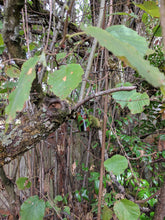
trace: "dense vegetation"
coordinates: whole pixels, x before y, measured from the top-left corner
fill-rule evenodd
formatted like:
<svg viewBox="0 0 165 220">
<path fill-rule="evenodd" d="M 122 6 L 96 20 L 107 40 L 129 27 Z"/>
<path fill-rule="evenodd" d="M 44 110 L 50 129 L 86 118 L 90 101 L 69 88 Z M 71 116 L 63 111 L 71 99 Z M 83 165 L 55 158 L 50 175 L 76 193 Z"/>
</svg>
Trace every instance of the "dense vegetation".
<svg viewBox="0 0 165 220">
<path fill-rule="evenodd" d="M 123 220 L 150 219 L 159 220 L 165 218 L 165 184 L 164 179 L 165 157 L 165 106 L 164 101 L 165 91 L 164 43 L 165 23 L 164 18 L 165 8 L 162 0 L 158 6 L 156 1 L 110 1 L 98 0 L 94 1 L 24 0 L 0 1 L 1 6 L 0 11 L 0 54 L 1 58 L 0 81 L 0 200 L 0 214 L 3 219 L 8 218 L 25 220 L 32 219 L 36 220 L 45 219 L 116 219 Z"/>
</svg>

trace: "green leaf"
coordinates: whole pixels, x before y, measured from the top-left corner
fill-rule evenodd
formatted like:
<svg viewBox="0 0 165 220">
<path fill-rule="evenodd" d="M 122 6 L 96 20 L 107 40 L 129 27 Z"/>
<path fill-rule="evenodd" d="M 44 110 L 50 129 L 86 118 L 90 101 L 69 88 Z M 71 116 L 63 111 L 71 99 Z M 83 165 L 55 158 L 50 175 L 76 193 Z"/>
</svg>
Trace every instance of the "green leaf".
<svg viewBox="0 0 165 220">
<path fill-rule="evenodd" d="M 55 204 L 56 203 L 60 201 L 64 201 L 63 200 L 62 196 L 58 195 L 57 195 L 54 200 Z"/>
<path fill-rule="evenodd" d="M 131 201 L 130 201 L 126 199 L 122 199 L 124 200 L 117 201 L 114 206 L 114 211 L 119 220 L 134 220 L 138 219 L 138 218 L 140 215 L 140 211 L 139 206 Z"/>
<path fill-rule="evenodd" d="M 95 179 L 94 184 L 95 193 L 98 195 L 99 189 L 99 184 L 100 180 L 96 180 Z"/>
<path fill-rule="evenodd" d="M 0 29 L 3 29 L 3 24 L 1 20 L 0 23 Z"/>
<path fill-rule="evenodd" d="M 136 93 L 136 90 L 131 90 L 133 91 L 120 91 L 112 94 L 112 97 L 117 101 L 115 102 L 119 103 L 122 108 L 126 107 L 129 102 L 128 102 L 131 96 L 135 93 Z M 121 83 L 116 85 L 116 87 L 127 86 L 132 86 L 132 84 L 128 82 L 127 82 L 123 84 Z"/>
<path fill-rule="evenodd" d="M 40 54 L 39 62 L 43 64 L 43 66 L 47 67 L 45 66 L 47 66 L 46 61 L 46 59 L 44 51 L 43 51 L 41 55 Z"/>
<path fill-rule="evenodd" d="M 31 181 L 28 181 L 30 180 L 26 177 L 21 177 L 17 179 L 16 183 L 19 190 L 22 190 L 27 189 L 31 187 Z"/>
<path fill-rule="evenodd" d="M 145 24 L 147 24 L 149 15 L 147 13 L 143 13 L 142 18 L 142 22 Z"/>
<path fill-rule="evenodd" d="M 82 188 L 81 190 L 81 194 L 82 198 L 88 201 L 89 201 L 89 198 L 87 189 Z"/>
<path fill-rule="evenodd" d="M 20 71 L 18 67 L 17 66 L 7 65 L 5 67 L 5 71 L 6 75 L 10 77 L 11 78 L 18 78 L 20 75 Z"/>
<path fill-rule="evenodd" d="M 3 38 L 1 33 L 0 35 L 0 46 L 4 45 L 4 43 Z"/>
<path fill-rule="evenodd" d="M 89 26 L 91 27 L 82 27 L 83 30 L 88 34 L 89 34 L 97 39 L 101 45 L 106 47 L 109 50 L 115 55 L 126 62 L 133 68 L 138 71 L 140 75 L 146 79 L 149 83 L 156 87 L 165 87 L 165 75 L 158 70 L 159 69 L 150 65 L 149 61 L 143 59 L 142 52 L 140 54 L 138 49 L 133 46 L 128 42 L 129 43 L 124 42 L 116 37 L 115 37 L 110 33 L 97 27 L 93 27 Z M 112 26 L 112 31 L 114 26 Z"/>
<path fill-rule="evenodd" d="M 118 102 L 122 108 L 126 107 L 127 105 L 130 110 L 132 114 L 142 113 L 141 112 L 143 111 L 143 107 L 146 105 L 149 105 L 150 102 L 149 97 L 146 93 L 140 94 L 142 93 L 138 93 L 134 90 L 130 91 L 123 91 L 117 92 L 112 94 L 112 97 L 116 100 L 117 104 Z M 116 87 L 127 86 L 131 86 L 131 84 L 127 82 L 123 84 L 121 83 L 116 86 Z"/>
<path fill-rule="evenodd" d="M 155 26 L 152 31 L 153 32 L 155 37 L 161 37 L 162 36 L 162 32 L 161 27 L 159 24 Z"/>
<path fill-rule="evenodd" d="M 0 46 L 0 56 L 3 52 L 5 47 L 4 46 Z"/>
<path fill-rule="evenodd" d="M 3 38 L 1 33 L 0 36 L 0 55 L 3 53 L 4 49 L 4 43 Z M 1 23 L 0 22 L 0 27 L 1 27 Z M 0 29 L 1 29 L 1 28 L 0 28 Z"/>
<path fill-rule="evenodd" d="M 19 79 L 18 84 L 16 88 L 9 96 L 9 104 L 6 108 L 5 111 L 8 116 L 6 123 L 8 123 L 12 121 L 15 118 L 16 114 L 17 111 L 21 111 L 23 108 L 25 101 L 28 100 L 31 87 L 33 81 L 36 75 L 35 69 L 35 65 L 36 65 L 39 59 L 39 57 L 35 56 L 31 58 L 23 64 Z"/>
<path fill-rule="evenodd" d="M 65 58 L 67 54 L 66 52 L 62 52 L 57 54 L 56 55 L 56 60 L 58 61 Z"/>
<path fill-rule="evenodd" d="M 123 42 L 127 43 L 132 46 L 143 56 L 144 56 L 148 48 L 148 44 L 145 38 L 140 36 L 133 30 L 123 25 L 116 25 L 109 27 L 105 30 L 108 32 L 117 39 L 118 39 L 122 42 Z"/>
<path fill-rule="evenodd" d="M 79 191 L 77 189 L 75 192 L 75 196 L 79 203 L 80 201 L 81 203 L 81 196 Z"/>
<path fill-rule="evenodd" d="M 17 82 L 13 82 L 7 81 L 3 84 L 3 88 L 9 90 L 7 89 L 12 89 L 17 86 L 18 83 Z"/>
<path fill-rule="evenodd" d="M 29 198 L 22 204 L 20 213 L 21 217 L 21 220 L 29 220 L 30 217 L 30 220 L 43 220 L 44 215 L 45 211 L 45 202 L 41 199 L 40 201 L 38 197 L 39 196 L 33 196 Z"/>
<path fill-rule="evenodd" d="M 54 207 L 50 204 L 50 201 L 46 201 L 45 206 L 46 208 L 50 208 L 50 209 Z"/>
<path fill-rule="evenodd" d="M 146 92 L 142 94 L 141 93 L 137 93 L 137 92 L 135 93 L 131 96 L 129 101 L 131 102 L 128 103 L 128 107 L 133 115 L 134 114 L 141 113 L 144 109 L 142 108 L 146 105 L 149 105 L 150 103 L 149 97 Z"/>
<path fill-rule="evenodd" d="M 162 157 L 165 158 L 165 151 L 162 152 Z"/>
<path fill-rule="evenodd" d="M 133 13 L 119 12 L 117 12 L 115 13 L 110 14 L 110 16 L 115 15 L 128 15 L 130 17 L 136 18 L 137 20 L 138 16 Z"/>
<path fill-rule="evenodd" d="M 113 172 L 113 174 L 118 175 L 122 174 L 127 167 L 128 167 L 128 163 L 127 159 L 123 156 L 119 155 L 114 155 L 116 156 L 113 156 L 105 161 L 104 164 L 105 169 L 109 172 Z"/>
<path fill-rule="evenodd" d="M 65 99 L 71 92 L 71 91 L 75 89 L 82 80 L 83 70 L 79 64 L 69 64 L 61 67 L 61 69 L 59 70 L 54 71 L 52 74 L 49 74 L 48 84 L 51 86 L 51 91 L 56 95 L 62 99 Z"/>
<path fill-rule="evenodd" d="M 160 135 L 160 139 L 161 141 L 165 141 L 165 134 L 161 134 L 163 135 Z"/>
<path fill-rule="evenodd" d="M 32 0 L 28 0 L 28 3 L 32 6 L 33 5 L 33 1 Z"/>
<path fill-rule="evenodd" d="M 103 213 L 102 219 L 104 220 L 108 220 L 112 218 L 113 214 L 112 210 L 110 209 L 105 205 L 104 204 Z"/>
<path fill-rule="evenodd" d="M 64 212 L 68 213 L 70 216 L 70 207 L 66 206 L 64 206 Z"/>
<path fill-rule="evenodd" d="M 145 11 L 150 15 L 153 17 L 159 18 L 160 16 L 160 12 L 159 8 L 156 3 L 155 1 L 146 1 L 142 4 L 135 4 L 136 6 Z"/>
</svg>

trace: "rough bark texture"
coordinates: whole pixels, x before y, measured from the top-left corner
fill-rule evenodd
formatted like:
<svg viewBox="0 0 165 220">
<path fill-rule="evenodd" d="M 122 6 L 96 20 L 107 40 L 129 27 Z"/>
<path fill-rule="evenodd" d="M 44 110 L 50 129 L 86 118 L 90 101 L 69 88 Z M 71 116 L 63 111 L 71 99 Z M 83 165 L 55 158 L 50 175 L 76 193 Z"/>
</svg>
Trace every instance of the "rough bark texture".
<svg viewBox="0 0 165 220">
<path fill-rule="evenodd" d="M 155 215 L 154 216 L 154 220 L 164 220 L 165 216 L 165 181 L 161 189 L 159 198 L 158 199 L 158 203 L 156 207 Z"/>
<path fill-rule="evenodd" d="M 58 99 L 51 98 L 53 99 L 51 100 L 50 98 L 49 103 L 48 105 L 47 101 L 40 110 L 36 110 L 35 114 L 32 117 L 28 118 L 27 114 L 23 115 L 21 118 L 21 124 L 17 126 L 9 128 L 7 132 L 3 131 L 0 132 L 0 166 L 4 166 L 3 165 L 8 163 L 19 155 L 22 154 L 30 149 L 37 143 L 41 140 L 46 138 L 50 133 L 54 131 L 66 120 L 68 115 L 70 114 L 69 111 L 69 107 L 67 103 Z"/>
<path fill-rule="evenodd" d="M 163 39 L 164 49 L 165 47 L 165 0 L 161 0 L 160 2 L 161 6 L 160 9 L 161 21 L 162 33 Z"/>
<path fill-rule="evenodd" d="M 4 167 L 0 167 L 0 175 L 2 183 L 5 189 L 8 194 L 8 202 L 10 205 L 10 212 L 12 215 L 12 219 L 14 220 L 19 218 L 17 218 L 18 216 L 18 212 L 17 208 L 20 203 L 19 199 L 15 192 L 14 187 L 14 183 L 7 177 L 3 168 Z"/>
<path fill-rule="evenodd" d="M 158 199 L 158 203 L 156 207 L 155 215 L 154 216 L 154 220 L 164 220 L 165 216 L 165 180 L 164 183 L 161 189 L 160 195 Z M 162 33 L 163 38 L 164 50 L 165 48 L 165 0 L 161 0 L 160 3 L 161 7 L 160 8 L 161 21 Z"/>
</svg>

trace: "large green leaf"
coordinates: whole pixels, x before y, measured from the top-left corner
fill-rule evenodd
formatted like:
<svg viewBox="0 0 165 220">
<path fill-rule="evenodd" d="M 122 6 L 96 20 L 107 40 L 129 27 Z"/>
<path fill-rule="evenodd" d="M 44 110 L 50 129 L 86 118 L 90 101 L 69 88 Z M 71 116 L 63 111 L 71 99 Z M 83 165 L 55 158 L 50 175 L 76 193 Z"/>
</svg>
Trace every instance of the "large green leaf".
<svg viewBox="0 0 165 220">
<path fill-rule="evenodd" d="M 126 43 L 114 36 L 112 34 L 105 30 L 103 30 L 97 27 L 93 27 L 92 26 L 88 27 L 82 27 L 83 30 L 88 34 L 89 34 L 97 39 L 101 45 L 105 47 L 112 52 L 112 53 L 120 58 L 126 62 L 133 68 L 137 70 L 141 76 L 145 78 L 149 83 L 156 87 L 165 87 L 165 75 L 158 70 L 159 69 L 150 65 L 149 61 L 145 60 L 144 59 L 141 53 L 133 46 L 129 43 L 129 39 L 127 43 Z M 114 26 L 112 26 L 111 29 L 112 31 Z"/>
<path fill-rule="evenodd" d="M 21 111 L 23 108 L 25 101 L 28 100 L 31 87 L 33 81 L 36 75 L 35 68 L 36 65 L 39 60 L 39 57 L 35 56 L 31 58 L 23 64 L 22 68 L 16 89 L 9 95 L 9 104 L 6 108 L 5 110 L 8 117 L 6 122 L 8 123 L 12 121 L 15 118 L 16 114 L 17 111 Z"/>
<path fill-rule="evenodd" d="M 127 105 L 130 110 L 132 114 L 135 114 L 140 113 L 145 109 L 143 109 L 145 105 L 149 105 L 150 102 L 149 97 L 146 93 L 140 94 L 142 93 L 138 93 L 134 90 L 130 91 L 120 91 L 112 94 L 112 97 L 116 100 L 117 104 L 118 102 L 122 108 L 126 107 Z M 126 86 L 131 86 L 131 84 L 127 82 L 123 84 L 122 83 L 118 84 L 117 87 Z"/>
<path fill-rule="evenodd" d="M 131 201 L 130 201 L 126 199 L 122 199 L 124 200 L 117 201 L 114 206 L 114 211 L 119 220 L 137 220 L 140 215 L 140 211 L 139 206 Z"/>
<path fill-rule="evenodd" d="M 117 103 L 119 103 L 122 108 L 126 107 L 128 105 L 130 97 L 135 93 L 136 93 L 136 90 L 131 90 L 133 91 L 120 91 L 112 94 L 113 99 L 115 99 Z M 116 87 L 127 86 L 132 86 L 132 84 L 128 82 L 124 83 L 123 85 L 123 83 L 117 84 Z"/>
<path fill-rule="evenodd" d="M 113 172 L 113 174 L 118 175 L 122 174 L 127 167 L 128 167 L 128 163 L 127 159 L 123 156 L 119 155 L 115 155 L 105 161 L 104 164 L 105 169 L 109 172 Z"/>
<path fill-rule="evenodd" d="M 39 200 L 38 196 L 33 196 L 31 197 L 30 197 L 22 204 L 20 213 L 21 217 L 21 220 L 43 220 L 44 215 L 45 211 L 45 202 L 43 200 Z"/>
<path fill-rule="evenodd" d="M 112 210 L 105 205 L 104 205 L 102 219 L 104 220 L 108 220 L 112 218 L 113 214 Z"/>
<path fill-rule="evenodd" d="M 153 17 L 159 18 L 160 16 L 160 11 L 158 6 L 157 5 L 155 1 L 144 1 L 144 3 L 142 4 L 135 4 L 136 6 L 145 11 L 150 15 Z"/>
<path fill-rule="evenodd" d="M 150 103 L 149 97 L 146 92 L 142 94 L 141 93 L 137 93 L 137 92 L 131 95 L 133 96 L 130 96 L 129 103 L 128 102 L 128 107 L 131 111 L 132 114 L 135 114 L 143 112 L 144 108 L 145 105 L 149 105 Z"/>
<path fill-rule="evenodd" d="M 51 87 L 52 92 L 56 95 L 62 99 L 65 99 L 71 92 L 71 91 L 75 89 L 82 80 L 82 76 L 84 72 L 80 65 L 78 64 L 69 64 L 61 67 L 60 70 L 57 70 L 50 74 L 49 75 L 48 83 Z"/>
<path fill-rule="evenodd" d="M 107 28 L 106 31 L 113 35 L 113 36 L 123 42 L 128 43 L 132 46 L 143 56 L 144 56 L 148 48 L 148 44 L 145 38 L 140 36 L 133 30 L 123 25 L 116 25 Z"/>
</svg>

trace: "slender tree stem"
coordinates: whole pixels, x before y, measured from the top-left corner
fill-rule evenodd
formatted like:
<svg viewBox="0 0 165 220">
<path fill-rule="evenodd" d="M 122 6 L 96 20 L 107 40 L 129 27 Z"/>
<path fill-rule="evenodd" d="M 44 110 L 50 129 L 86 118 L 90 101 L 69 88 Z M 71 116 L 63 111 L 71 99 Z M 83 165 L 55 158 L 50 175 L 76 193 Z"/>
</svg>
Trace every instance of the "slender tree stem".
<svg viewBox="0 0 165 220">
<path fill-rule="evenodd" d="M 87 79 L 88 79 L 89 74 L 92 66 L 94 56 L 96 49 L 97 44 L 97 40 L 95 39 L 94 38 L 93 44 L 91 50 L 91 52 L 89 57 L 87 66 L 84 78 Z M 104 14 L 104 12 L 105 0 L 101 0 L 100 6 L 99 19 L 97 27 L 101 27 L 102 26 L 102 22 Z M 80 102 L 83 98 L 85 91 L 86 84 L 86 80 L 85 79 L 82 83 L 80 94 L 79 100 Z"/>
</svg>

